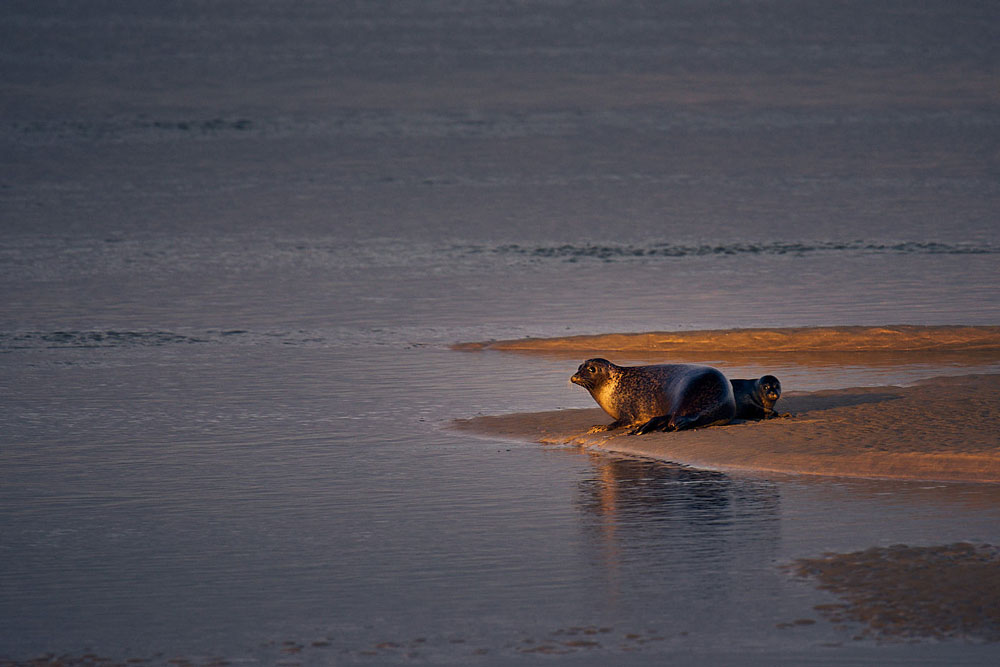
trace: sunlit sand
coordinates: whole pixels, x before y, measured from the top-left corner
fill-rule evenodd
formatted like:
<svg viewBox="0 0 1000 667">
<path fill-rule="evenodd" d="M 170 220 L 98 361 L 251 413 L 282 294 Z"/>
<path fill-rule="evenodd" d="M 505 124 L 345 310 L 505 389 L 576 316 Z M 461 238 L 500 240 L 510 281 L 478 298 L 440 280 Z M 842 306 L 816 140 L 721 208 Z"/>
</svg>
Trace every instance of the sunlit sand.
<svg viewBox="0 0 1000 667">
<path fill-rule="evenodd" d="M 914 386 L 861 387 L 810 392 L 791 392 L 781 397 L 775 409 L 792 415 L 783 419 L 737 423 L 688 431 L 631 436 L 621 432 L 587 434 L 589 427 L 612 420 L 598 408 L 487 416 L 455 422 L 455 428 L 480 434 L 557 445 L 576 445 L 610 452 L 644 456 L 710 470 L 955 481 L 1000 482 L 1000 440 L 997 428 L 1000 418 L 1000 375 L 979 374 L 922 380 Z M 565 351 L 569 347 L 585 356 L 588 349 L 667 349 L 706 351 L 711 344 L 719 355 L 736 355 L 766 343 L 772 353 L 781 345 L 790 358 L 799 350 L 870 350 L 876 353 L 911 351 L 990 351 L 1000 343 L 1000 327 L 833 327 L 828 328 L 632 334 L 494 343 L 485 344 L 492 349 Z"/>
<path fill-rule="evenodd" d="M 489 349 L 520 352 L 555 352 L 587 350 L 732 354 L 768 354 L 788 352 L 828 353 L 833 352 L 897 352 L 1000 351 L 1000 326 L 935 326 L 893 325 L 884 326 L 801 327 L 633 333 L 615 333 L 548 338 L 530 338 L 481 342 L 459 343 L 452 347 L 461 350 Z"/>
</svg>

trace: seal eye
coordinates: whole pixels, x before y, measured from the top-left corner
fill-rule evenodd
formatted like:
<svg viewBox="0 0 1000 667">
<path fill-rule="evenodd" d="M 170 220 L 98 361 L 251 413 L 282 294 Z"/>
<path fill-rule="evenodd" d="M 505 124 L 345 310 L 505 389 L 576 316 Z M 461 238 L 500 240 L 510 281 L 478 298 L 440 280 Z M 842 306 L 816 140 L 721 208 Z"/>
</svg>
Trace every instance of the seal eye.
<svg viewBox="0 0 1000 667">
<path fill-rule="evenodd" d="M 592 365 L 586 368 L 586 371 L 591 374 L 596 373 L 596 367 Z"/>
</svg>

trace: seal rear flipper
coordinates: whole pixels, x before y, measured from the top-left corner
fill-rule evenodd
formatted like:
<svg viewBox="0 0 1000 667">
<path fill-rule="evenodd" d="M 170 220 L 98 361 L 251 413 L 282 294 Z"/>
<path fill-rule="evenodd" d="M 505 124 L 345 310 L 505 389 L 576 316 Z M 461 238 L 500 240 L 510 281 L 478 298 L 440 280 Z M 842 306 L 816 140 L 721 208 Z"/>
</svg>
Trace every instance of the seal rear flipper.
<svg viewBox="0 0 1000 667">
<path fill-rule="evenodd" d="M 731 419 L 720 419 L 711 413 L 701 413 L 695 417 L 685 416 L 676 416 L 672 421 L 670 430 L 686 430 L 715 425 L 719 425 L 729 423 Z"/>
<path fill-rule="evenodd" d="M 693 416 L 678 415 L 654 417 L 644 424 L 631 431 L 629 435 L 639 435 L 655 431 L 677 431 L 730 423 L 732 418 L 728 417 L 720 418 L 715 411 L 706 411 Z"/>
<path fill-rule="evenodd" d="M 640 435 L 656 431 L 671 431 L 676 429 L 669 415 L 655 417 L 637 427 L 629 432 L 629 435 Z"/>
</svg>

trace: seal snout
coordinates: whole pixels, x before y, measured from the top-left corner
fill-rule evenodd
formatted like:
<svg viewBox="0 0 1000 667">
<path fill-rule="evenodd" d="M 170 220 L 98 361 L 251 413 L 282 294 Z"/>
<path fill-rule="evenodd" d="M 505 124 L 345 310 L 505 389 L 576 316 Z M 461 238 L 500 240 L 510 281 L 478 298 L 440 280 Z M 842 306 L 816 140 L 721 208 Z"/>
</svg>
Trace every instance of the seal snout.
<svg viewBox="0 0 1000 667">
<path fill-rule="evenodd" d="M 591 378 L 586 377 L 579 372 L 570 377 L 570 383 L 576 384 L 585 388 L 589 390 L 593 386 L 593 382 Z"/>
</svg>

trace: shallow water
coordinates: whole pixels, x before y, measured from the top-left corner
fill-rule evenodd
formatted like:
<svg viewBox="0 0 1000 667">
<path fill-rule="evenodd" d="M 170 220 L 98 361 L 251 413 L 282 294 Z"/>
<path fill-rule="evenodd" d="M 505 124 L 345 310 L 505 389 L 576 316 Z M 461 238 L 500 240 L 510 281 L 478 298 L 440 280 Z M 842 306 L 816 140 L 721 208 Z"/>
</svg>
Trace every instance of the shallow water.
<svg viewBox="0 0 1000 667">
<path fill-rule="evenodd" d="M 498 402 L 515 411 L 581 403 L 564 379 L 563 363 L 491 353 L 465 355 L 437 348 L 325 348 L 280 344 L 196 346 L 182 343 L 135 350 L 120 348 L 21 351 L 25 375 L 13 378 L 19 396 L 5 398 L 6 432 L 19 434 L 4 446 L 4 582 L 8 654 L 93 650 L 122 657 L 270 656 L 268 642 L 298 641 L 312 660 L 405 661 L 412 650 L 434 662 L 465 662 L 484 649 L 484 660 L 506 661 L 554 640 L 598 662 L 638 653 L 647 657 L 681 651 L 723 658 L 738 647 L 766 662 L 777 652 L 812 651 L 827 641 L 850 643 L 850 632 L 834 631 L 810 609 L 826 597 L 778 572 L 776 565 L 802 555 L 899 543 L 916 544 L 968 540 L 996 543 L 1000 501 L 993 486 L 821 481 L 728 476 L 520 443 L 477 440 L 447 430 L 447 416 L 496 412 Z M 816 626 L 776 629 L 803 617 L 818 620 Z M 854 656 L 864 663 L 878 647 L 867 646 Z M 565 645 L 593 639 L 600 647 Z M 596 637 L 581 629 L 612 628 Z M 718 652 L 720 635 L 730 648 Z"/>
<path fill-rule="evenodd" d="M 881 324 L 999 324 L 1000 264 L 996 140 L 995 57 L 994 10 L 840 5 L 834 10 L 702 3 L 619 9 L 546 3 L 518 10 L 475 3 L 301 4 L 278 14 L 265 3 L 67 7 L 13 2 L 0 20 L 0 145 L 0 626 L 0 655 L 20 660 L 46 652 L 130 658 L 332 663 L 677 662 L 991 664 L 996 649 L 963 641 L 913 646 L 857 642 L 811 609 L 830 598 L 776 568 L 796 558 L 898 543 L 929 545 L 965 540 L 1000 543 L 1000 503 L 994 487 L 727 476 L 523 443 L 471 438 L 447 428 L 454 417 L 590 406 L 590 398 L 567 382 L 578 359 L 450 350 L 452 342 L 626 331 Z M 913 382 L 930 375 L 996 371 L 996 358 L 729 359 L 703 358 L 737 377 L 777 372 L 786 391 Z"/>
</svg>

